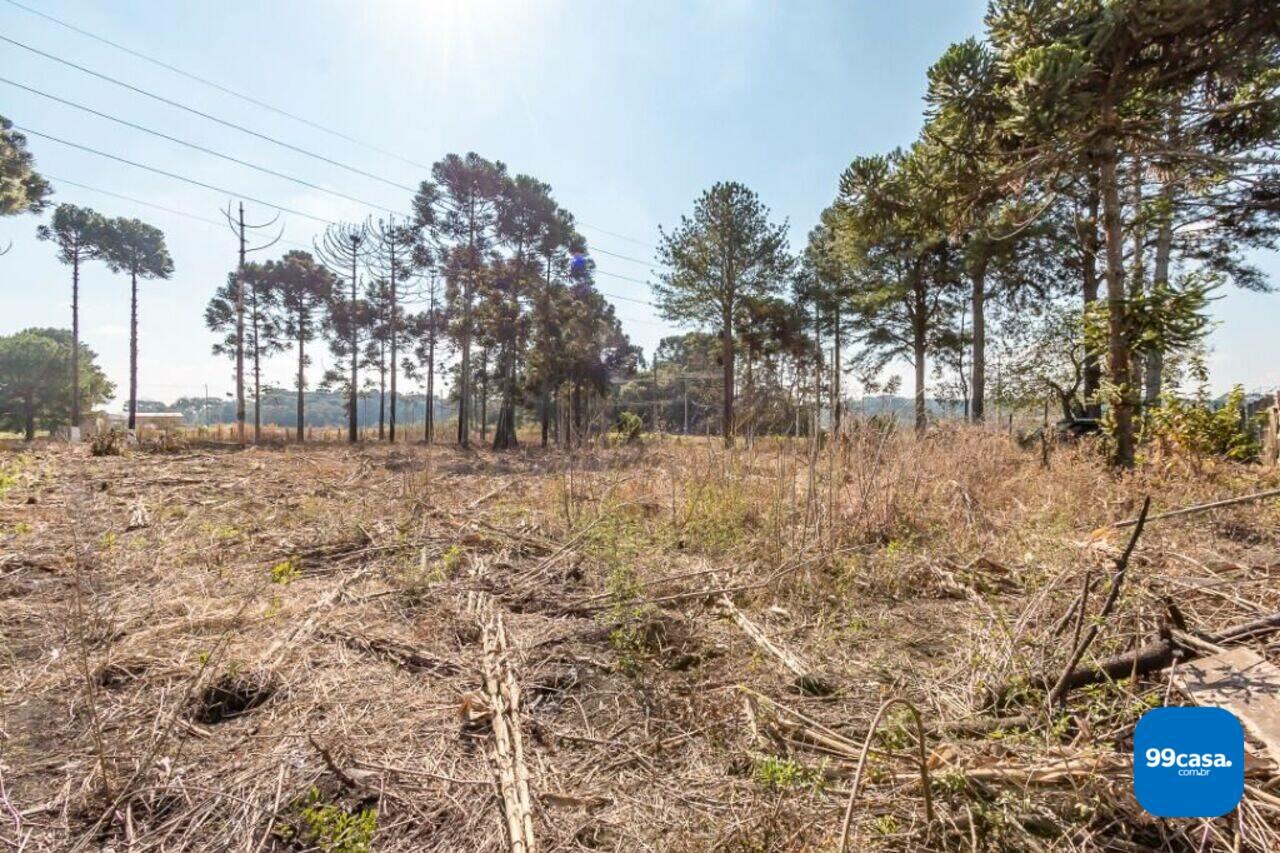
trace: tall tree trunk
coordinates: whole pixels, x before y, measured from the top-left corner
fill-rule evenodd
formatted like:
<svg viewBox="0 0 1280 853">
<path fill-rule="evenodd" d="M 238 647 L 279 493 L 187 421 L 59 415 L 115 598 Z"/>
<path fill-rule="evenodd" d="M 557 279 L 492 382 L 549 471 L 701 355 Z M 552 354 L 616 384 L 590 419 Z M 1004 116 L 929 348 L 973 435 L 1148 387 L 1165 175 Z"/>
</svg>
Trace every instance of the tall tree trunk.
<svg viewBox="0 0 1280 853">
<path fill-rule="evenodd" d="M 434 332 L 431 333 L 428 344 L 427 375 L 427 394 L 424 430 L 424 436 L 427 443 L 432 444 L 434 439 Z"/>
<path fill-rule="evenodd" d="M 386 350 L 386 343 L 379 341 L 379 407 L 378 438 L 380 442 L 386 439 L 386 387 L 387 383 Z"/>
<path fill-rule="evenodd" d="M 29 392 L 26 398 L 25 414 L 24 419 L 24 428 L 25 440 L 29 442 L 33 441 L 35 436 L 35 411 L 34 392 Z"/>
<path fill-rule="evenodd" d="M 971 300 L 972 314 L 972 366 L 971 391 L 967 407 L 973 423 L 983 423 L 985 416 L 986 345 L 985 324 L 986 276 L 989 258 L 989 251 L 985 238 L 976 249 L 980 254 L 970 269 L 972 292 Z"/>
<path fill-rule="evenodd" d="M 476 243 L 475 204 L 473 199 L 469 207 L 468 266 L 463 289 L 463 307 L 459 393 L 458 444 L 465 448 L 470 448 L 469 432 L 470 428 L 468 407 L 471 394 L 471 340 L 472 304 L 476 258 Z"/>
<path fill-rule="evenodd" d="M 245 424 L 244 361 L 244 274 L 246 259 L 246 240 L 243 202 L 239 206 L 238 236 L 239 240 L 239 263 L 235 279 L 235 313 L 236 317 L 235 336 L 235 377 L 237 441 L 242 447 L 245 443 Z"/>
<path fill-rule="evenodd" d="M 1097 265 L 1099 244 L 1098 231 L 1100 202 L 1097 175 L 1091 166 L 1087 221 L 1078 224 L 1082 229 L 1082 277 L 1083 315 L 1087 315 L 1098 299 L 1100 286 Z M 1083 389 L 1086 415 L 1091 418 L 1101 418 L 1101 402 L 1097 397 L 1101 385 L 1102 369 L 1098 353 L 1089 347 L 1084 354 Z"/>
<path fill-rule="evenodd" d="M 397 400 L 397 372 L 398 344 L 398 301 L 396 272 L 397 272 L 393 245 L 392 249 L 390 274 L 391 304 L 390 333 L 390 397 L 389 420 L 389 440 L 393 445 L 396 440 Z"/>
<path fill-rule="evenodd" d="M 257 295 L 255 291 L 252 318 L 253 373 L 254 389 L 254 444 L 260 443 L 261 437 L 261 415 L 260 400 L 261 378 L 261 347 L 260 338 L 261 330 Z"/>
<path fill-rule="evenodd" d="M 1153 267 L 1152 290 L 1156 293 L 1162 292 L 1167 288 L 1173 238 L 1172 229 L 1172 219 L 1165 208 L 1158 229 Z M 1164 352 L 1157 348 L 1153 348 L 1146 353 L 1144 368 L 1144 403 L 1148 406 L 1158 405 L 1162 391 Z M 1167 181 L 1161 193 L 1171 202 L 1172 187 Z"/>
<path fill-rule="evenodd" d="M 358 363 L 359 359 L 356 309 L 358 297 L 357 288 L 357 265 L 356 256 L 353 251 L 352 260 L 350 314 L 349 320 L 350 326 L 350 384 L 348 402 L 349 409 L 348 426 L 348 443 L 355 443 L 359 440 L 358 427 Z"/>
<path fill-rule="evenodd" d="M 78 429 L 81 422 L 81 382 L 79 364 L 79 271 L 80 251 L 78 246 L 72 256 L 73 278 L 72 321 L 72 341 L 71 364 L 72 379 L 71 390 L 71 421 L 70 426 L 74 429 Z"/>
<path fill-rule="evenodd" d="M 495 430 L 493 446 L 495 450 L 516 448 L 518 444 L 515 422 L 515 359 L 509 344 L 504 344 L 499 359 L 500 371 L 502 378 L 502 390 L 500 408 Z"/>
<path fill-rule="evenodd" d="M 1108 291 L 1108 363 L 1115 446 L 1112 459 L 1112 465 L 1124 468 L 1133 467 L 1135 457 L 1133 413 L 1127 309 L 1123 260 L 1123 233 L 1120 196 L 1117 175 L 1118 153 L 1113 129 L 1115 120 L 1114 107 L 1108 104 L 1103 109 L 1102 119 L 1104 131 L 1100 139 L 1099 162 L 1099 184 L 1102 208 L 1102 224 L 1105 246 L 1105 264 L 1104 273 Z"/>
<path fill-rule="evenodd" d="M 481 373 L 480 377 L 478 406 L 480 411 L 480 437 L 482 442 L 487 442 L 487 423 L 488 381 L 488 348 L 482 348 L 481 353 L 480 367 Z"/>
<path fill-rule="evenodd" d="M 131 270 L 131 312 L 130 335 L 130 388 L 127 425 L 129 430 L 136 430 L 138 378 L 138 293 L 137 274 L 135 270 Z"/>
<path fill-rule="evenodd" d="M 841 430 L 843 405 L 842 401 L 841 378 L 841 356 L 842 344 L 841 315 L 838 298 L 833 313 L 834 324 L 833 335 L 832 409 L 833 415 L 834 433 L 838 436 Z"/>
<path fill-rule="evenodd" d="M 723 369 L 722 422 L 723 443 L 726 448 L 733 448 L 735 437 L 734 405 L 735 381 L 735 344 L 732 325 L 732 314 L 729 309 L 723 313 L 721 334 Z"/>
<path fill-rule="evenodd" d="M 542 448 L 548 447 L 550 412 L 550 396 L 545 387 L 541 390 L 540 401 L 541 441 Z"/>
<path fill-rule="evenodd" d="M 1147 284 L 1146 263 L 1147 230 L 1142 216 L 1143 189 L 1141 157 L 1133 155 L 1131 166 L 1131 194 L 1130 198 L 1133 248 L 1132 253 L 1132 270 L 1129 283 L 1129 317 L 1136 321 L 1138 312 L 1146 308 L 1141 304 Z M 1130 340 L 1130 376 L 1135 388 L 1131 397 L 1136 409 L 1142 401 L 1137 386 L 1142 377 L 1145 354 L 1137 348 L 1138 340 Z"/>
<path fill-rule="evenodd" d="M 813 404 L 812 421 L 815 436 L 820 429 L 821 409 L 821 403 L 823 396 L 822 385 L 824 374 L 821 311 L 819 302 L 815 298 L 814 307 L 814 325 L 815 359 Z"/>
<path fill-rule="evenodd" d="M 305 353 L 305 335 L 300 333 L 298 339 L 298 359 L 296 385 L 297 389 L 296 410 L 296 438 L 298 443 L 302 443 L 305 439 L 304 426 Z M 299 326 L 300 332 L 303 328 L 303 324 L 300 319 Z"/>
<path fill-rule="evenodd" d="M 913 337 L 912 343 L 915 386 L 914 411 L 916 433 L 923 434 L 927 427 L 926 386 L 926 367 L 928 316 L 927 294 L 925 288 L 923 269 L 918 265 L 913 274 L 913 295 L 914 307 L 911 313 Z"/>
</svg>

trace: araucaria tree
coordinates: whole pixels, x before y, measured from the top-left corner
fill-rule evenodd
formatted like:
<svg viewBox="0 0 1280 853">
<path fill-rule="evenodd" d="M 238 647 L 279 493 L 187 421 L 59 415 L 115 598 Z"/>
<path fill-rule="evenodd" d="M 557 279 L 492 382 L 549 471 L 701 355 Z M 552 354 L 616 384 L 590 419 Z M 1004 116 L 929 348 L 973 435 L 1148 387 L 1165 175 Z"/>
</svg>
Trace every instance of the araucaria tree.
<svg viewBox="0 0 1280 853">
<path fill-rule="evenodd" d="M 449 309 L 451 330 L 459 353 L 457 395 L 459 403 L 458 422 L 458 444 L 470 447 L 472 380 L 472 346 L 476 331 L 474 312 L 477 295 L 494 271 L 492 262 L 498 213 L 508 178 L 504 163 L 488 160 L 473 152 L 461 157 L 452 153 L 433 165 L 431 180 L 423 181 L 413 201 L 416 224 L 440 247 L 442 268 L 446 278 L 446 303 Z"/>
<path fill-rule="evenodd" d="M 0 216 L 39 212 L 47 205 L 47 198 L 52 192 L 49 182 L 34 169 L 34 159 L 26 146 L 26 136 L 12 129 L 12 122 L 0 115 Z"/>
<path fill-rule="evenodd" d="M 70 357 L 70 375 L 75 383 L 70 403 L 70 417 L 72 427 L 81 423 L 81 394 L 78 389 L 80 342 L 79 306 L 81 265 L 84 261 L 104 258 L 104 231 L 107 223 L 103 217 L 91 209 L 61 203 L 55 210 L 51 223 L 37 227 L 38 239 L 52 241 L 57 245 L 59 261 L 72 267 L 72 317 Z"/>
<path fill-rule="evenodd" d="M 407 318 L 407 333 L 415 342 L 413 353 L 416 361 L 406 360 L 406 373 L 416 377 L 419 365 L 424 376 L 426 404 L 423 439 L 428 445 L 434 441 L 435 431 L 435 379 L 440 341 L 445 325 L 445 317 L 440 298 L 441 287 L 437 274 L 431 273 L 423 289 L 422 297 L 425 302 L 425 310 Z M 424 259 L 423 267 L 430 264 Z"/>
<path fill-rule="evenodd" d="M 103 231 L 103 248 L 109 268 L 116 273 L 129 274 L 131 289 L 130 351 L 130 368 L 128 418 L 128 429 L 135 429 L 137 408 L 139 331 L 138 322 L 138 279 L 168 279 L 172 274 L 174 266 L 165 243 L 164 234 L 158 229 L 137 219 L 117 218 L 109 221 Z"/>
<path fill-rule="evenodd" d="M 378 276 L 376 293 L 384 298 L 377 301 L 384 303 L 376 307 L 375 316 L 380 324 L 374 331 L 374 339 L 387 350 L 382 360 L 384 374 L 389 374 L 389 440 L 395 443 L 397 430 L 398 363 L 404 338 L 405 322 L 404 298 L 407 286 L 420 271 L 419 267 L 429 256 L 421 247 L 422 231 L 412 223 L 393 218 L 380 220 L 370 228 L 369 263 Z"/>
<path fill-rule="evenodd" d="M 295 383 L 297 407 L 296 437 L 299 443 L 305 440 L 305 412 L 306 368 L 310 362 L 305 345 L 315 338 L 323 312 L 333 304 L 338 283 L 334 275 L 306 252 L 296 250 L 287 253 L 280 261 L 273 261 L 263 265 L 262 277 L 266 284 L 269 305 L 273 313 L 272 322 L 280 331 L 282 338 L 292 341 L 297 350 Z"/>
<path fill-rule="evenodd" d="M 992 5 L 986 20 L 1000 75 L 994 90 L 1005 106 L 996 127 L 1004 135 L 1009 185 L 1037 179 L 1048 180 L 1066 170 L 1095 169 L 1102 247 L 1102 278 L 1107 288 L 1107 383 L 1103 390 L 1113 429 L 1115 465 L 1129 467 L 1135 459 L 1135 413 L 1139 404 L 1138 345 L 1158 280 L 1167 274 L 1167 253 L 1158 263 L 1165 268 L 1151 281 L 1146 259 L 1150 232 L 1169 234 L 1160 225 L 1179 201 L 1167 183 L 1150 177 L 1195 175 L 1196 197 L 1215 200 L 1199 229 L 1231 228 L 1232 211 L 1261 202 L 1256 191 L 1274 183 L 1274 151 L 1280 119 L 1275 100 L 1280 86 L 1274 67 L 1280 47 L 1280 5 L 1264 0 L 1203 0 L 1197 3 L 1077 0 L 1003 0 Z M 1170 245 L 1157 239 L 1156 252 L 1166 254 Z"/>
<path fill-rule="evenodd" d="M 213 354 L 228 356 L 235 365 L 245 358 L 251 362 L 254 406 L 254 442 L 261 441 L 261 415 L 262 361 L 285 347 L 274 313 L 274 292 L 266 278 L 266 265 L 250 262 L 234 272 L 229 273 L 225 284 L 216 291 L 206 308 L 204 321 L 209 329 L 224 336 L 213 345 Z M 237 418 L 239 414 L 239 401 L 237 401 Z"/>
<path fill-rule="evenodd" d="M 725 446 L 733 446 L 735 434 L 734 410 L 736 337 L 747 318 L 746 307 L 752 302 L 782 293 L 793 261 L 787 250 L 787 225 L 770 223 L 768 210 L 753 191 L 738 182 L 717 183 L 696 200 L 693 213 L 669 231 L 661 230 L 657 259 L 665 267 L 654 287 L 659 309 L 667 319 L 677 323 L 717 329 L 720 337 L 723 382 L 721 428 Z"/>
<path fill-rule="evenodd" d="M 348 441 L 355 444 L 359 439 L 358 419 L 359 367 L 361 356 L 360 338 L 368 326 L 368 305 L 360 296 L 359 283 L 360 263 L 367 260 L 367 246 L 370 229 L 368 223 L 342 223 L 329 226 L 315 245 L 316 254 L 324 265 L 339 279 L 346 279 L 340 294 L 337 289 L 328 304 L 325 327 L 329 333 L 331 350 L 339 358 L 348 361 L 348 375 L 345 379 L 348 402 Z M 342 385 L 342 378 L 335 373 L 333 378 Z"/>
</svg>

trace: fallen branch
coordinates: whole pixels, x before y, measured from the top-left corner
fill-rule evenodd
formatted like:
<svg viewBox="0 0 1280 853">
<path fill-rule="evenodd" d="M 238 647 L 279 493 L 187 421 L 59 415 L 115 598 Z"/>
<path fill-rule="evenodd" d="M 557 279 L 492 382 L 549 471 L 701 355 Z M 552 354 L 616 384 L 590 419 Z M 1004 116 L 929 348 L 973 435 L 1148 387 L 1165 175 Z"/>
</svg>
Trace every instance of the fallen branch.
<svg viewBox="0 0 1280 853">
<path fill-rule="evenodd" d="M 1234 498 L 1226 499 L 1187 507 L 1157 514 L 1149 517 L 1146 521 L 1153 521 L 1195 514 L 1213 509 L 1253 502 L 1270 497 L 1280 496 L 1280 487 Z M 1138 518 L 1126 520 L 1112 524 L 1112 528 L 1120 529 L 1137 525 L 1142 522 L 1142 515 Z"/>
<path fill-rule="evenodd" d="M 1122 585 L 1126 576 L 1131 555 L 1144 528 L 1150 506 L 1150 496 L 1145 499 L 1133 533 L 1123 553 L 1116 561 L 1116 570 L 1111 579 L 1108 594 L 1096 618 L 1090 626 L 1084 637 L 1077 642 L 1069 661 L 1058 681 L 1048 694 L 1049 704 L 1057 704 L 1068 689 L 1065 685 L 1087 650 L 1100 632 L 1100 625 L 1110 615 L 1118 601 Z M 1084 612 L 1084 604 L 1082 601 L 1080 612 L 1081 617 Z"/>
<path fill-rule="evenodd" d="M 483 680 L 488 706 L 492 711 L 491 724 L 494 737 L 493 763 L 507 826 L 510 853 L 536 853 L 537 847 L 533 829 L 532 807 L 519 718 L 520 693 L 510 661 L 506 632 L 501 615 L 495 612 L 488 596 L 469 593 L 469 603 L 481 627 L 483 651 Z"/>
<path fill-rule="evenodd" d="M 795 676 L 794 684 L 804 692 L 813 695 L 828 695 L 833 692 L 831 686 L 813 673 L 805 662 L 796 654 L 772 641 L 759 626 L 754 623 L 734 605 L 726 594 L 720 597 L 720 604 L 752 642 L 780 663 Z"/>
<path fill-rule="evenodd" d="M 1108 658 L 1091 667 L 1077 668 L 1060 681 L 1064 693 L 1090 684 L 1124 679 L 1133 674 L 1141 676 L 1164 669 L 1173 662 L 1176 654 L 1181 653 L 1184 659 L 1194 659 L 1202 653 L 1197 649 L 1189 649 L 1170 638 L 1162 638 L 1131 651 Z M 1258 637 L 1280 632 L 1280 611 L 1261 618 L 1232 626 L 1219 633 L 1202 637 L 1203 641 L 1214 646 L 1227 646 Z M 1017 686 L 1007 684 L 992 693 L 997 701 L 1013 692 Z"/>
</svg>

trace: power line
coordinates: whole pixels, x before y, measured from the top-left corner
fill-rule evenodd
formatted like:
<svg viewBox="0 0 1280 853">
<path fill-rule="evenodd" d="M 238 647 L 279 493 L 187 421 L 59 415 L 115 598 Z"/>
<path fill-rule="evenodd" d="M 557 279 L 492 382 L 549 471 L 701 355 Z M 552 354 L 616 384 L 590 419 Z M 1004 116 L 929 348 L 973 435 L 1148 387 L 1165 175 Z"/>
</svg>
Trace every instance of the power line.
<svg viewBox="0 0 1280 853">
<path fill-rule="evenodd" d="M 596 269 L 595 273 L 626 281 L 648 286 L 650 284 L 648 281 L 636 278 L 600 270 Z"/>
<path fill-rule="evenodd" d="M 31 93 L 116 123 L 163 139 L 212 156 L 343 199 L 392 214 L 406 215 L 399 211 L 349 195 L 340 191 L 330 189 L 298 177 L 279 172 L 271 169 L 144 126 L 5 78 L 0 76 L 0 81 L 7 84 Z"/>
<path fill-rule="evenodd" d="M 235 90 L 93 33 L 53 16 L 12 0 L 4 0 L 14 6 L 86 37 L 104 44 L 159 67 L 254 105 L 383 155 L 391 157 L 424 170 L 430 167 L 306 118 L 287 111 L 246 94 Z"/>
<path fill-rule="evenodd" d="M 76 181 L 72 181 L 68 178 L 61 178 L 56 175 L 45 171 L 44 175 L 52 181 L 67 184 L 71 187 L 77 187 L 90 192 L 95 192 L 121 200 L 130 202 L 157 210 L 162 210 L 166 213 L 214 226 L 216 228 L 224 228 L 225 224 L 213 219 L 173 207 L 157 204 L 153 201 L 148 201 L 99 187 L 94 187 L 89 184 Z M 600 295 L 628 302 L 635 302 L 640 305 L 646 305 L 653 307 L 653 303 L 628 296 L 623 296 L 619 293 L 614 293 L 601 289 Z M 289 240 L 281 240 L 286 245 L 310 250 L 311 246 L 305 243 Z M 655 325 L 663 325 L 652 320 L 643 320 L 631 318 L 622 318 L 635 323 L 649 323 Z M 276 207 L 270 202 L 248 199 L 258 204 L 270 207 Z M 36 131 L 25 131 L 30 134 Z M 597 274 L 603 270 L 595 270 Z M 37 132 L 35 136 L 41 136 Z"/>
<path fill-rule="evenodd" d="M 152 56 L 96 34 L 63 20 L 13 0 L 4 0 L 11 5 L 88 38 L 111 47 L 156 66 L 256 106 L 380 154 L 391 157 L 404 163 L 428 171 L 432 167 L 349 135 L 333 128 L 290 112 L 201 76 L 185 70 Z M 650 243 L 584 222 L 578 222 L 583 227 L 625 241 L 650 248 L 656 248 Z"/>
<path fill-rule="evenodd" d="M 396 182 L 280 140 L 268 135 L 202 111 L 51 54 L 0 34 L 0 40 L 81 72 L 157 101 L 295 152 L 397 188 L 415 193 L 417 188 Z"/>
<path fill-rule="evenodd" d="M 583 222 L 577 223 L 586 228 L 611 236 L 615 238 L 649 248 L 657 248 L 653 244 L 637 239 L 629 237 Z M 13 0 L 6 0 L 6 2 L 13 2 Z"/>
<path fill-rule="evenodd" d="M 0 82 L 104 119 L 224 160 L 241 166 L 380 211 L 395 215 L 409 216 L 409 214 L 335 190 L 308 181 L 168 134 L 95 109 L 0 76 Z M 611 252 L 598 247 L 589 247 L 589 252 L 596 252 L 636 263 L 647 263 L 637 259 Z M 647 283 L 641 280 L 606 272 L 602 274 L 638 283 Z M 108 156 L 102 152 L 93 152 Z"/>
<path fill-rule="evenodd" d="M 226 195 L 236 196 L 258 204 L 328 225 L 336 224 L 331 220 L 301 211 L 272 203 L 241 193 L 147 165 L 115 155 L 15 124 L 14 127 L 26 133 L 154 173 Z"/>
<path fill-rule="evenodd" d="M 594 251 L 623 260 L 647 266 L 651 265 L 651 262 L 625 255 L 620 254 L 597 248 Z"/>
</svg>

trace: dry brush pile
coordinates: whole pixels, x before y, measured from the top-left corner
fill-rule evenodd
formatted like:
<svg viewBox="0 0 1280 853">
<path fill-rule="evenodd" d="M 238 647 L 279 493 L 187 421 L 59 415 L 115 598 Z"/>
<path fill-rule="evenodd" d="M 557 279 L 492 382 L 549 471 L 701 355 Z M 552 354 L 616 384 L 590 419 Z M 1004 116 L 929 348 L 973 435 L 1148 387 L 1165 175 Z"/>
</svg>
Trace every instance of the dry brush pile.
<svg viewBox="0 0 1280 853">
<path fill-rule="evenodd" d="M 1132 672 L 1047 696 L 1075 656 L 1081 669 L 1154 640 L 1190 650 L 1220 630 L 1280 611 L 1280 512 L 1274 499 L 1147 523 L 1117 584 L 1117 566 L 1134 530 L 1107 525 L 1136 515 L 1149 495 L 1155 512 L 1277 486 L 1274 471 L 1163 458 L 1115 480 L 1087 447 L 1054 447 L 1048 464 L 998 433 L 939 429 L 923 439 L 867 425 L 828 447 L 771 439 L 731 453 L 702 440 L 575 452 L 462 453 L 451 448 L 134 449 L 116 458 L 57 448 L 6 454 L 0 521 L 4 715 L 0 735 L 0 838 L 24 849 L 457 850 L 1121 850 L 1273 850 L 1280 837 L 1280 782 L 1265 759 L 1252 766 L 1244 806 L 1219 821 L 1155 821 L 1132 802 L 1127 751 L 1134 723 L 1146 707 L 1180 700 L 1167 666 Z M 1275 647 L 1253 636 L 1251 647 L 1275 660 Z"/>
</svg>

